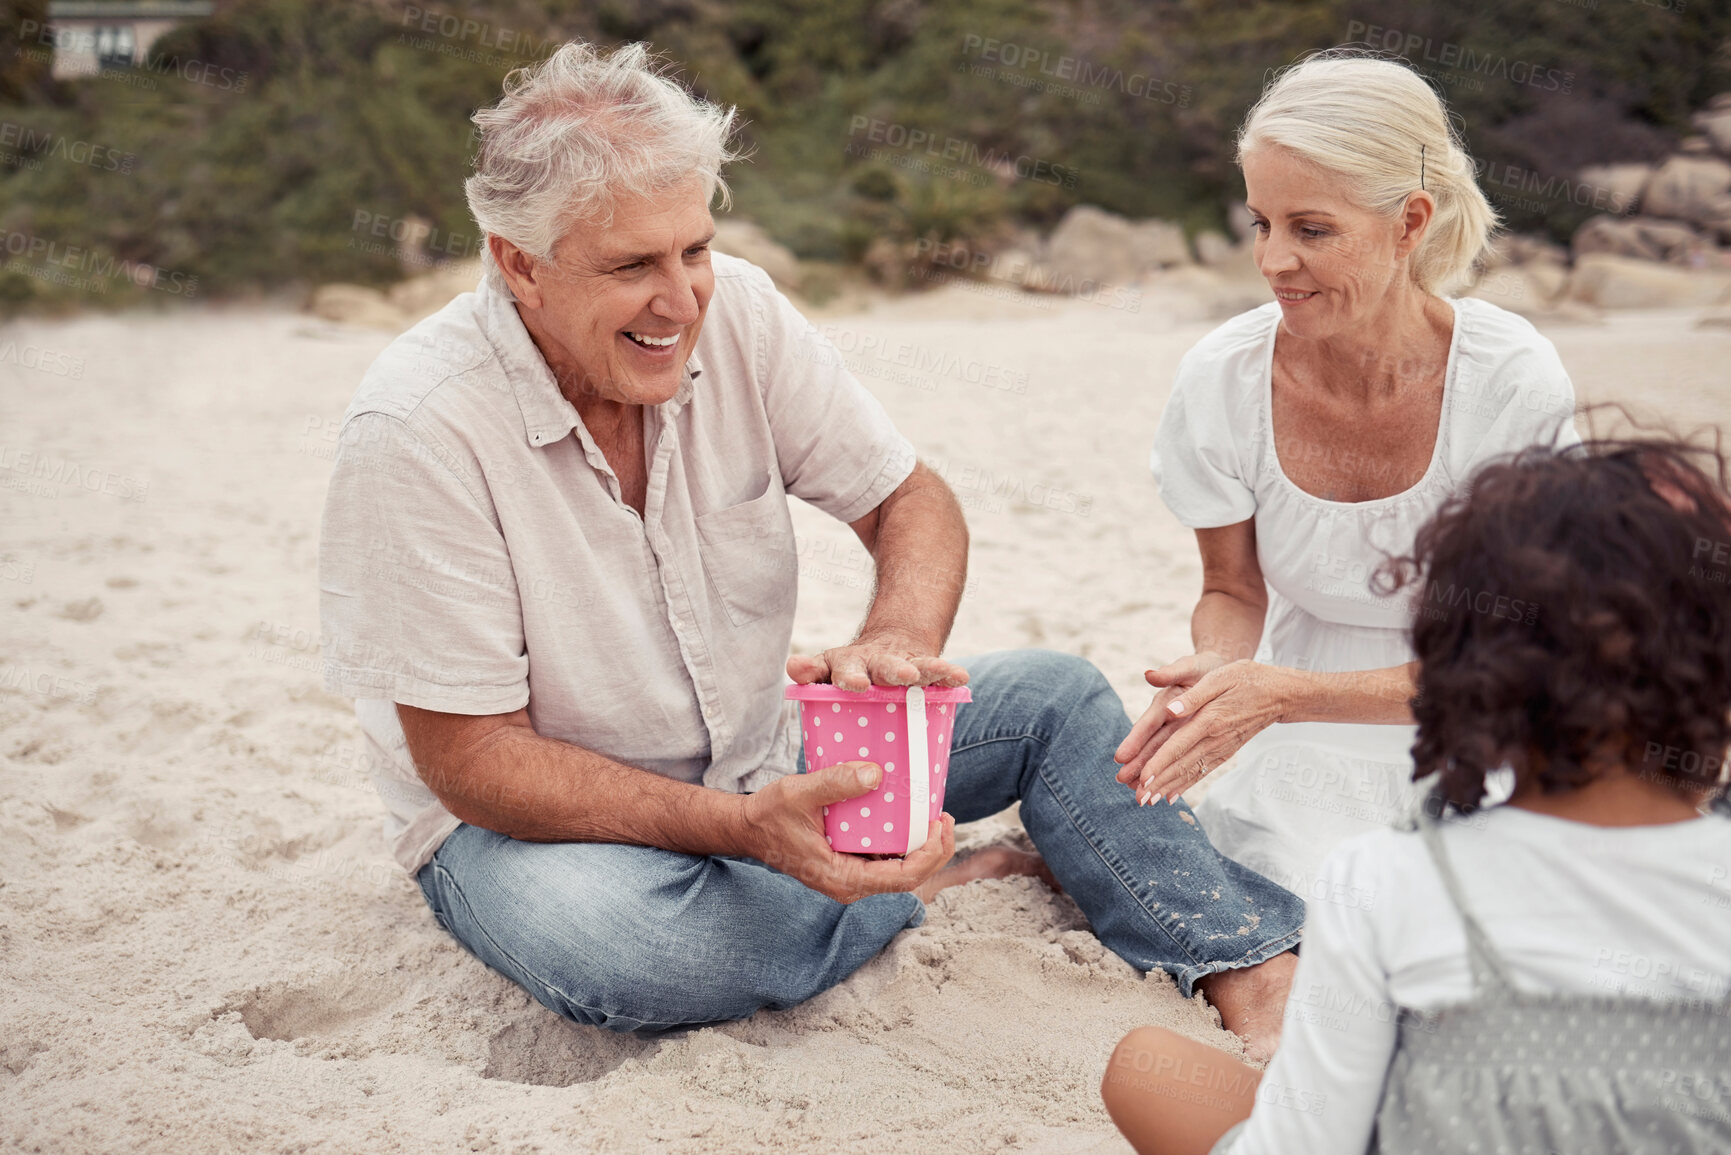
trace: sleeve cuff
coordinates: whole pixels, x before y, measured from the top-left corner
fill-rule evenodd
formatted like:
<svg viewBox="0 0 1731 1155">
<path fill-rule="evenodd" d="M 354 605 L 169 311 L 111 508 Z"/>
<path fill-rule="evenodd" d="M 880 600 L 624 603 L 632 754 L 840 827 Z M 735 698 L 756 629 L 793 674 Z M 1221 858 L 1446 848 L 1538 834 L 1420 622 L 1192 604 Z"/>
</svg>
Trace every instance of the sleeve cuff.
<svg viewBox="0 0 1731 1155">
<path fill-rule="evenodd" d="M 1230 509 L 1223 511 L 1215 507 L 1204 511 L 1174 508 L 1168 500 L 1168 507 L 1180 524 L 1189 529 L 1206 529 L 1217 528 L 1238 524 L 1255 516 L 1257 506 L 1252 502 L 1243 510 Z"/>
<path fill-rule="evenodd" d="M 845 523 L 857 521 L 879 505 L 911 475 L 917 463 L 917 456 L 910 442 L 903 437 L 888 455 L 882 469 L 857 495 L 830 511 L 834 517 Z"/>
<path fill-rule="evenodd" d="M 507 686 L 444 685 L 377 669 L 346 667 L 327 667 L 324 673 L 324 688 L 333 694 L 354 699 L 382 699 L 435 712 L 469 715 L 507 714 L 522 708 L 530 698 L 526 681 Z"/>
</svg>

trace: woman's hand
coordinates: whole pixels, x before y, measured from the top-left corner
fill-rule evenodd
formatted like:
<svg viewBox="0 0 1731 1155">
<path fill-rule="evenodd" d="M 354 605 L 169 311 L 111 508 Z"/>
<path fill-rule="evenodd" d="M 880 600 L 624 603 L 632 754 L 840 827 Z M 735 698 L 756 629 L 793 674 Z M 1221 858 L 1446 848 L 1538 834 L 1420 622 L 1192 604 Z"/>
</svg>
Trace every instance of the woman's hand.
<svg viewBox="0 0 1731 1155">
<path fill-rule="evenodd" d="M 1286 703 L 1285 670 L 1246 660 L 1227 662 L 1217 655 L 1199 654 L 1145 675 L 1151 684 L 1164 687 L 1114 757 L 1129 756 L 1117 779 L 1131 783 L 1140 802 L 1172 800 L 1236 752 L 1254 735 L 1282 718 Z"/>
<path fill-rule="evenodd" d="M 1175 661 L 1157 669 L 1145 671 L 1145 680 L 1158 689 L 1151 704 L 1138 719 L 1114 755 L 1114 760 L 1124 765 L 1116 775 L 1117 780 L 1127 785 L 1136 784 L 1147 762 L 1172 735 L 1181 720 L 1169 712 L 1169 704 L 1211 671 L 1227 663 L 1227 659 L 1211 651 L 1204 651 Z"/>
</svg>

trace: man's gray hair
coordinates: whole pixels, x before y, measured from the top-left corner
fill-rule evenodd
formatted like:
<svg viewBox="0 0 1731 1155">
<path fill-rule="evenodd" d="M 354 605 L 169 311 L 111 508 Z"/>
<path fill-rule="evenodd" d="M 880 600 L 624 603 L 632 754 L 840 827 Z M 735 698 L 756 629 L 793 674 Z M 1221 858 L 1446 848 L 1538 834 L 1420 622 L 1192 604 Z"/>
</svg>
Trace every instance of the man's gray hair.
<svg viewBox="0 0 1731 1155">
<path fill-rule="evenodd" d="M 740 154 L 732 145 L 738 110 L 704 101 L 662 73 L 659 63 L 642 44 L 625 45 L 604 56 L 588 43 L 573 40 L 534 66 L 516 69 L 505 78 L 503 99 L 473 115 L 480 140 L 475 172 L 464 184 L 469 209 L 482 232 L 502 237 L 537 258 L 550 262 L 557 242 L 578 220 L 609 224 L 618 198 L 655 194 L 695 177 L 702 181 L 707 202 L 720 190 L 723 208 L 730 202 L 721 169 Z M 487 245 L 482 247 L 485 276 L 496 288 L 509 291 Z"/>
</svg>

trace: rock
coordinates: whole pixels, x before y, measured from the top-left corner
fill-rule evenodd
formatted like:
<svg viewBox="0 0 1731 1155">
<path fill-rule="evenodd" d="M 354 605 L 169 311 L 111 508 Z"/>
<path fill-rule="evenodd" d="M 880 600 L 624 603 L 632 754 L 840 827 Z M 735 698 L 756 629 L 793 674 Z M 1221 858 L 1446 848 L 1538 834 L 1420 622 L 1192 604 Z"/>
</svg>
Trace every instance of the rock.
<svg viewBox="0 0 1731 1155">
<path fill-rule="evenodd" d="M 1235 239 L 1241 243 L 1252 243 L 1254 239 L 1254 220 L 1246 204 L 1240 201 L 1230 202 L 1227 211 L 1228 225 Z"/>
<path fill-rule="evenodd" d="M 861 266 L 875 283 L 897 291 L 906 287 L 910 280 L 919 276 L 919 272 L 909 268 L 910 255 L 901 246 L 886 236 L 878 236 L 872 240 L 860 259 Z"/>
<path fill-rule="evenodd" d="M 1055 279 L 1050 270 L 1041 263 L 1037 248 L 1012 247 L 995 253 L 984 271 L 987 279 L 1037 292 L 1049 292 L 1055 290 Z"/>
<path fill-rule="evenodd" d="M 1731 272 L 1685 270 L 1675 266 L 1604 253 L 1590 253 L 1579 258 L 1568 286 L 1568 297 L 1573 300 L 1606 308 L 1700 307 L 1719 304 L 1731 297 Z"/>
<path fill-rule="evenodd" d="M 1068 279 L 1078 283 L 1119 284 L 1132 281 L 1149 272 L 1192 263 L 1181 227 L 1161 220 L 1133 221 L 1090 205 L 1076 205 L 1068 211 L 1046 243 L 1046 264 L 1060 280 Z"/>
<path fill-rule="evenodd" d="M 1731 306 L 1723 306 L 1707 310 L 1696 321 L 1695 328 L 1724 329 L 1731 333 Z"/>
<path fill-rule="evenodd" d="M 400 270 L 407 276 L 425 272 L 432 260 L 425 248 L 425 240 L 435 232 L 435 225 L 433 221 L 419 214 L 410 213 L 399 222 L 394 222 L 392 231 L 396 236 L 395 256 Z"/>
<path fill-rule="evenodd" d="M 1175 320 L 1222 320 L 1256 307 L 1274 299 L 1266 281 L 1259 275 L 1248 277 L 1225 275 L 1220 269 L 1191 265 L 1148 275 L 1139 283 L 1146 294 L 1142 307 L 1151 314 L 1167 316 Z"/>
<path fill-rule="evenodd" d="M 1535 262 L 1520 267 L 1522 272 L 1539 292 L 1544 300 L 1551 302 L 1561 297 L 1565 291 L 1570 277 L 1570 268 L 1563 263 Z"/>
<path fill-rule="evenodd" d="M 715 250 L 749 261 L 766 271 L 779 288 L 797 290 L 802 279 L 797 257 L 787 248 L 774 240 L 756 223 L 742 218 L 727 217 L 717 221 L 713 246 Z"/>
<path fill-rule="evenodd" d="M 1731 157 L 1731 92 L 1715 97 L 1715 101 L 1724 101 L 1724 105 L 1710 105 L 1708 109 L 1696 113 L 1692 119 L 1694 124 L 1710 142 L 1714 150 L 1722 156 Z"/>
<path fill-rule="evenodd" d="M 1155 219 L 1148 219 L 1133 223 L 1132 257 L 1142 266 L 1143 272 L 1193 264 L 1193 258 L 1182 227 L 1174 223 Z"/>
<path fill-rule="evenodd" d="M 1235 256 L 1236 247 L 1223 234 L 1210 230 L 1199 234 L 1195 239 L 1195 248 L 1199 262 L 1209 267 L 1227 263 Z"/>
<path fill-rule="evenodd" d="M 1717 158 L 1677 156 L 1670 159 L 1654 173 L 1643 190 L 1641 203 L 1645 215 L 1671 218 L 1688 222 L 1731 236 L 1731 163 Z"/>
<path fill-rule="evenodd" d="M 1523 234 L 1503 234 L 1492 239 L 1485 261 L 1486 267 L 1497 267 L 1505 265 L 1555 264 L 1566 265 L 1569 259 L 1569 253 L 1567 249 L 1543 237 Z"/>
<path fill-rule="evenodd" d="M 1195 238 L 1200 266 L 1233 278 L 1263 281 L 1262 274 L 1256 262 L 1254 244 L 1250 242 L 1230 243 L 1219 233 L 1207 232 Z"/>
<path fill-rule="evenodd" d="M 309 311 L 324 319 L 348 324 L 397 330 L 405 327 L 404 314 L 390 302 L 385 293 L 365 286 L 343 283 L 331 283 L 316 288 L 308 307 Z"/>
<path fill-rule="evenodd" d="M 1711 140 L 1703 135 L 1692 135 L 1684 138 L 1677 146 L 1677 154 L 1685 156 L 1710 156 L 1714 152 Z"/>
<path fill-rule="evenodd" d="M 1509 265 L 1488 270 L 1466 295 L 1488 301 L 1512 312 L 1526 316 L 1555 314 L 1559 297 L 1568 284 L 1569 272 L 1563 266 L 1546 262 L 1537 262 L 1526 266 Z"/>
<path fill-rule="evenodd" d="M 321 318 L 351 324 L 401 331 L 442 308 L 460 294 L 478 288 L 482 273 L 482 262 L 478 259 L 449 262 L 424 275 L 400 282 L 384 291 L 353 284 L 333 283 L 315 289 L 307 309 Z"/>
<path fill-rule="evenodd" d="M 482 273 L 482 263 L 479 259 L 447 263 L 422 276 L 416 277 L 393 286 L 388 293 L 388 301 L 404 316 L 406 324 L 411 324 L 439 310 L 460 294 L 478 288 Z"/>
<path fill-rule="evenodd" d="M 1603 313 L 1598 307 L 1571 299 L 1565 296 L 1553 302 L 1544 310 L 1533 315 L 1545 320 L 1547 324 L 1565 323 L 1603 325 L 1604 321 Z"/>
<path fill-rule="evenodd" d="M 1614 213 L 1630 213 L 1638 207 L 1642 190 L 1655 170 L 1653 165 L 1636 163 L 1589 166 L 1580 169 L 1577 175 L 1578 183 L 1593 189 L 1595 201 L 1599 191 L 1603 190 L 1607 208 Z"/>
<path fill-rule="evenodd" d="M 1577 257 L 1591 253 L 1610 253 L 1615 255 L 1699 267 L 1705 263 L 1712 244 L 1710 239 L 1691 226 L 1680 222 L 1644 216 L 1625 218 L 1602 215 L 1589 219 L 1578 229 L 1572 240 L 1572 248 Z"/>
<path fill-rule="evenodd" d="M 1542 314 L 1554 318 L 1569 277 L 1567 249 L 1539 236 L 1506 234 L 1494 238 L 1486 255 L 1478 279 L 1465 294 L 1485 300 L 1522 315 Z"/>
</svg>

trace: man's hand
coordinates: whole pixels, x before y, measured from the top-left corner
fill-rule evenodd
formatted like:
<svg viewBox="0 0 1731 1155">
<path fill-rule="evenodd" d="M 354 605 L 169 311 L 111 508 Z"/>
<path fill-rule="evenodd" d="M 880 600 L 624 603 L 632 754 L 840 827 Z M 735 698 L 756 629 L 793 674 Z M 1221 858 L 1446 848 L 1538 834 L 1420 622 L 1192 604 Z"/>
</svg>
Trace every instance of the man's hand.
<svg viewBox="0 0 1731 1155">
<path fill-rule="evenodd" d="M 968 682 L 966 669 L 932 655 L 928 647 L 895 635 L 879 634 L 875 636 L 864 635 L 846 646 L 829 649 L 816 656 L 793 656 L 787 663 L 787 674 L 798 685 L 827 682 L 843 690 L 862 691 L 873 685 L 888 686 L 936 685 L 943 687 L 960 687 Z"/>
<path fill-rule="evenodd" d="M 813 656 L 795 656 L 787 664 L 787 673 L 798 685 L 824 681 L 846 690 L 862 691 L 875 684 L 885 686 L 936 685 L 955 688 L 968 682 L 965 669 L 938 658 L 950 631 L 966 580 L 967 527 L 959 505 L 944 480 L 924 464 L 916 464 L 907 478 L 875 508 L 848 524 L 874 559 L 876 585 L 866 619 L 853 642 Z"/>
<path fill-rule="evenodd" d="M 745 798 L 745 845 L 741 853 L 763 862 L 844 905 L 871 894 L 914 891 L 945 865 L 954 855 L 954 818 L 946 813 L 930 825 L 925 844 L 905 857 L 876 861 L 833 851 L 825 840 L 823 807 L 869 793 L 882 781 L 883 769 L 874 763 L 854 761 L 835 765 L 811 773 L 786 775 Z"/>
</svg>

